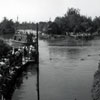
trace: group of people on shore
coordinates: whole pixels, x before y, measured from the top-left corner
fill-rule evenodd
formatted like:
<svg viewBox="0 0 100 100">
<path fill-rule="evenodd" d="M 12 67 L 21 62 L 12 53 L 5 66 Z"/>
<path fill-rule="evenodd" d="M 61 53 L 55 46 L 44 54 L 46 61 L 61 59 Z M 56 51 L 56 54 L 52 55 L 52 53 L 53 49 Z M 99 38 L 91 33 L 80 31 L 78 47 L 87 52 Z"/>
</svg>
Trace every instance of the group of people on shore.
<svg viewBox="0 0 100 100">
<path fill-rule="evenodd" d="M 36 55 L 36 51 L 34 47 L 35 46 L 29 45 L 31 46 L 24 46 L 20 48 L 15 48 L 11 49 L 6 57 L 0 59 L 0 91 L 3 91 L 1 92 L 0 93 L 0 97 L 1 99 L 1 94 L 6 95 L 6 93 L 4 93 L 10 89 L 6 88 L 9 87 L 12 83 L 14 81 L 14 77 L 16 77 L 16 75 L 21 68 L 23 64 L 23 57 L 25 61 L 25 58 L 28 58 L 30 61 L 30 59 L 34 59 L 35 55 Z M 5 86 L 5 87 L 2 86 L 6 85 Z"/>
</svg>

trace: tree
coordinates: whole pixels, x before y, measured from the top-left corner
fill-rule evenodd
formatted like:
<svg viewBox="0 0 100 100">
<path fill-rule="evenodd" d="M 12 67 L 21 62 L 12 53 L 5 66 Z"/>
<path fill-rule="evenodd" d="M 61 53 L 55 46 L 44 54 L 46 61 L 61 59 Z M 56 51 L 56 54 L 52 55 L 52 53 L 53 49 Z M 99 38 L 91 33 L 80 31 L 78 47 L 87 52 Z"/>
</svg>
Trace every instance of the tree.
<svg viewBox="0 0 100 100">
<path fill-rule="evenodd" d="M 65 15 L 65 16 L 76 15 L 80 15 L 80 9 L 70 8 L 69 8 L 66 14 Z"/>
<path fill-rule="evenodd" d="M 0 26 L 0 33 L 3 34 L 11 34 L 15 33 L 15 28 L 14 23 L 11 18 L 11 20 L 8 20 L 5 16 L 4 19 L 1 23 Z"/>
<path fill-rule="evenodd" d="M 8 53 L 11 49 L 12 48 L 8 45 L 2 40 L 0 40 L 0 58 L 4 57 L 2 56 L 7 56 Z"/>
<path fill-rule="evenodd" d="M 68 24 L 67 19 L 64 18 L 66 17 L 56 17 L 54 22 L 58 25 L 59 29 L 59 32 L 60 30 L 61 34 L 65 34 L 67 30 L 68 31 L 69 31 L 68 28 Z"/>
<path fill-rule="evenodd" d="M 99 29 L 100 31 L 100 17 L 95 17 L 93 21 L 94 29 L 96 33 L 97 30 L 97 33 Z"/>
<path fill-rule="evenodd" d="M 39 22 L 39 30 L 42 32 L 44 32 L 47 25 L 47 23 L 45 22 Z"/>
<path fill-rule="evenodd" d="M 100 33 L 100 17 L 95 17 L 92 21 L 92 18 L 90 17 L 85 16 L 80 14 L 80 10 L 78 9 L 73 8 L 69 8 L 67 12 L 66 12 L 64 16 L 60 17 L 56 17 L 54 21 L 50 23 L 51 22 L 49 22 L 44 25 L 41 24 L 43 23 L 40 23 L 41 27 L 40 25 L 41 30 L 42 28 L 46 30 L 48 32 L 46 33 L 52 34 L 50 33 L 55 34 L 65 34 L 67 31 L 68 33 L 72 32 L 76 34 L 77 33 L 88 33 L 86 34 L 90 33 L 93 34 L 91 33 L 96 32 Z"/>
<path fill-rule="evenodd" d="M 48 34 L 54 35 L 55 34 L 61 34 L 59 26 L 54 22 L 48 22 L 48 26 L 46 32 Z"/>
</svg>

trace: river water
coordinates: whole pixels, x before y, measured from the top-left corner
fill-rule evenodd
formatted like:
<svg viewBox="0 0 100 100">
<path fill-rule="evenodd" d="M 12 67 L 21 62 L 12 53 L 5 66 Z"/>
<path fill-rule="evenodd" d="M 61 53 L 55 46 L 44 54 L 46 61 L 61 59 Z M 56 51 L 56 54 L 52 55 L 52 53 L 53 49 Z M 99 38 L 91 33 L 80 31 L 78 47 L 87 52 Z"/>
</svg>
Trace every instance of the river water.
<svg viewBox="0 0 100 100">
<path fill-rule="evenodd" d="M 40 100 L 84 100 L 93 100 L 91 94 L 92 96 L 91 90 L 93 85 L 94 77 L 94 73 L 97 71 L 98 67 L 98 63 L 100 59 L 100 39 L 94 39 L 96 40 L 86 41 L 82 41 L 79 46 L 79 44 L 75 43 L 75 45 L 69 44 L 71 45 L 62 46 L 58 46 L 50 44 L 50 42 L 41 40 L 39 40 L 39 76 L 39 84 Z M 14 94 L 13 92 L 12 100 L 37 100 L 37 76 L 36 65 L 30 64 L 25 74 L 25 71 L 23 75 L 21 78 L 21 83 L 19 87 L 15 89 Z"/>
</svg>

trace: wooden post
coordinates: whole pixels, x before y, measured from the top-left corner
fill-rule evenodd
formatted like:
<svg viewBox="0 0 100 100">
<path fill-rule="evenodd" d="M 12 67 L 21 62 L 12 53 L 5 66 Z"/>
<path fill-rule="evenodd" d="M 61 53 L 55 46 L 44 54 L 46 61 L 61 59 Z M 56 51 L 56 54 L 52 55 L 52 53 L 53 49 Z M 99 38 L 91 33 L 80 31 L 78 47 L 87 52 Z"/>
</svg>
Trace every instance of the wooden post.
<svg viewBox="0 0 100 100">
<path fill-rule="evenodd" d="M 36 44 L 37 54 L 37 58 L 36 56 L 37 60 L 36 58 L 37 62 L 37 100 L 40 100 L 40 96 L 39 85 L 39 50 L 38 37 L 38 22 L 36 25 L 37 30 L 36 28 L 37 32 L 37 39 L 36 37 L 37 41 L 36 39 L 37 46 Z"/>
<path fill-rule="evenodd" d="M 39 63 L 39 50 L 38 37 L 38 22 L 36 25 L 37 30 L 36 28 L 37 34 L 36 43 L 37 43 L 36 47 L 37 51 L 37 63 Z"/>
</svg>

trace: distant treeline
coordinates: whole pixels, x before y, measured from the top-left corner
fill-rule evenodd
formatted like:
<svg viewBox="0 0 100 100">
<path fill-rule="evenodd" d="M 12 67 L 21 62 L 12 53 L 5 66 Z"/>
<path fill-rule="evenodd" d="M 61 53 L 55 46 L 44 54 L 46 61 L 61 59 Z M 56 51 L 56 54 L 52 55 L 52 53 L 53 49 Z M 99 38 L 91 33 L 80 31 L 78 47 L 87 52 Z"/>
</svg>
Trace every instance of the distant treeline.
<svg viewBox="0 0 100 100">
<path fill-rule="evenodd" d="M 23 29 L 23 30 L 27 29 L 31 29 L 36 30 L 36 23 L 32 22 L 21 22 L 23 23 L 16 22 L 15 25 L 16 23 L 16 28 L 19 29 Z"/>
<path fill-rule="evenodd" d="M 16 21 L 15 23 L 12 19 L 8 20 L 5 16 L 4 18 L 0 24 L 0 34 L 14 34 L 16 30 L 21 29 L 26 30 L 27 29 L 31 29 L 36 30 L 36 25 L 37 24 L 33 23 L 24 22 L 20 23 Z"/>
<path fill-rule="evenodd" d="M 61 17 L 56 17 L 54 21 L 52 23 L 51 21 L 47 22 L 41 22 L 39 23 L 40 29 L 42 32 L 50 34 L 63 34 L 70 33 L 72 32 L 76 34 L 77 33 L 91 33 L 91 34 L 96 32 L 100 34 L 100 17 L 96 17 L 93 19 L 90 17 L 86 17 L 88 16 L 82 15 L 81 16 L 80 11 L 79 9 L 69 8 L 65 15 Z"/>
<path fill-rule="evenodd" d="M 96 33 L 100 34 L 100 17 L 96 17 L 93 19 L 90 17 L 86 17 L 88 16 L 82 15 L 80 14 L 80 10 L 78 9 L 73 8 L 69 8 L 67 12 L 61 17 L 56 17 L 54 21 L 43 22 L 39 22 L 39 31 L 43 32 L 41 33 L 54 34 L 62 34 L 60 35 L 64 34 L 69 33 L 69 34 L 73 32 L 74 34 L 79 33 Z M 8 20 L 5 16 L 3 20 L 0 24 L 0 34 L 6 34 L 11 33 L 9 34 L 16 33 L 14 32 L 18 29 L 31 29 L 36 30 L 36 23 L 32 22 L 23 22 L 21 23 L 17 21 L 18 22 L 13 22 L 13 20 Z"/>
</svg>

